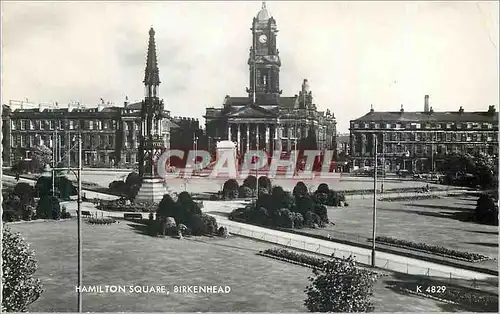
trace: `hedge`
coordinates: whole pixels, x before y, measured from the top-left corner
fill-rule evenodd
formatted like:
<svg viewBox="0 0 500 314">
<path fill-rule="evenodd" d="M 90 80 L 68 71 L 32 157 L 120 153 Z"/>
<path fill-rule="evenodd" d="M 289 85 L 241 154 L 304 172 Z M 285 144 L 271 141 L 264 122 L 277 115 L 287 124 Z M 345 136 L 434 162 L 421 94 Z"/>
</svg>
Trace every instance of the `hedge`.
<svg viewBox="0 0 500 314">
<path fill-rule="evenodd" d="M 116 222 L 113 218 L 101 217 L 92 217 L 88 219 L 87 220 L 86 222 L 93 225 L 106 225 L 111 224 Z"/>
<path fill-rule="evenodd" d="M 404 248 L 414 249 L 428 253 L 459 259 L 461 259 L 472 262 L 477 262 L 486 260 L 490 259 L 490 257 L 480 254 L 454 250 L 439 246 L 430 245 L 423 243 L 418 243 L 400 239 L 393 238 L 389 237 L 380 236 L 375 238 L 377 242 L 379 242 Z"/>
<path fill-rule="evenodd" d="M 424 200 L 429 199 L 433 199 L 440 198 L 440 196 L 438 195 L 418 195 L 414 196 L 405 196 L 387 197 L 383 197 L 378 200 L 383 201 L 390 202 L 403 201 Z"/>
<path fill-rule="evenodd" d="M 272 248 L 259 252 L 262 254 L 273 256 L 290 260 L 300 263 L 312 266 L 313 267 L 321 268 L 326 261 L 325 259 L 315 257 L 305 254 L 292 251 L 286 249 L 278 248 Z"/>
</svg>

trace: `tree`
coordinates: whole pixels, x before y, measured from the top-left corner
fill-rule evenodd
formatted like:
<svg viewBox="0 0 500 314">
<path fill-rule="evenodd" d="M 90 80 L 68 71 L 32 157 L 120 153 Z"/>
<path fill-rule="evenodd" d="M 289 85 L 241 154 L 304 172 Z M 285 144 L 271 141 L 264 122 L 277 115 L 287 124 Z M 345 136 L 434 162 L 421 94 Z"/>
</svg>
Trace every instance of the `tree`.
<svg viewBox="0 0 500 314">
<path fill-rule="evenodd" d="M 2 248 L 2 283 L 3 287 L 2 292 L 2 311 L 15 312 L 22 312 L 27 311 L 28 306 L 39 298 L 43 290 L 39 279 L 35 279 L 34 275 L 37 269 L 37 263 L 34 257 L 34 253 L 22 237 L 18 234 L 13 234 L 8 227 L 4 225 L 3 229 Z"/>
<path fill-rule="evenodd" d="M 243 185 L 253 190 L 255 190 L 257 185 L 257 178 L 255 176 L 251 175 L 250 175 L 244 180 Z"/>
<path fill-rule="evenodd" d="M 307 286 L 305 290 L 307 297 L 304 303 L 307 308 L 310 312 L 372 312 L 374 308 L 371 298 L 373 294 L 373 285 L 376 279 L 376 274 L 366 270 L 358 268 L 352 255 L 345 259 L 338 259 L 333 256 L 323 264 L 320 270 L 313 269 L 313 276 L 308 278 L 312 285 Z"/>
<path fill-rule="evenodd" d="M 44 219 L 60 219 L 61 211 L 59 200 L 57 197 L 49 195 L 40 198 L 39 202 L 38 202 L 36 210 L 37 218 Z"/>
<path fill-rule="evenodd" d="M 438 170 L 446 175 L 447 181 L 446 183 L 471 184 L 479 185 L 484 189 L 494 188 L 498 177 L 498 167 L 493 157 L 482 153 L 471 154 L 462 152 L 448 154 L 445 158 L 443 162 L 438 165 Z M 470 175 L 475 180 L 465 180 Z"/>
</svg>

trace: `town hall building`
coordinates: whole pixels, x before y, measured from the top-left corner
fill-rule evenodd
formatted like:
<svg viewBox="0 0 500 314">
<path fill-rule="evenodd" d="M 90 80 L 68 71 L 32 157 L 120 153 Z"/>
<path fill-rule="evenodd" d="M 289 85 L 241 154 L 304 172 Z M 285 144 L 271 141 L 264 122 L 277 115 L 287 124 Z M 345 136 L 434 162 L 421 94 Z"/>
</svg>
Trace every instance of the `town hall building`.
<svg viewBox="0 0 500 314">
<path fill-rule="evenodd" d="M 214 151 L 218 141 L 229 140 L 236 143 L 238 154 L 242 155 L 247 151 L 256 149 L 271 152 L 275 150 L 286 151 L 307 149 L 336 150 L 336 122 L 334 114 L 328 110 L 324 112 L 318 110 L 309 87 L 308 80 L 304 79 L 300 93 L 290 97 L 284 97 L 280 88 L 280 75 L 281 61 L 277 47 L 277 35 L 278 31 L 276 22 L 267 9 L 264 1 L 261 9 L 253 20 L 251 31 L 253 40 L 248 61 L 249 69 L 249 86 L 246 90 L 247 95 L 239 97 L 226 96 L 221 107 L 215 108 L 206 108 L 206 133 L 210 150 Z"/>
</svg>

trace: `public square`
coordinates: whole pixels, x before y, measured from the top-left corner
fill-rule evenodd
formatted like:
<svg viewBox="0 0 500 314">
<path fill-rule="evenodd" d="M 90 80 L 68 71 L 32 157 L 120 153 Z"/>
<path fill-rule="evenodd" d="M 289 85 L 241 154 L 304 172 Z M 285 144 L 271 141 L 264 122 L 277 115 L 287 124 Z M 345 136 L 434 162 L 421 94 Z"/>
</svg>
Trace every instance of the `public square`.
<svg viewBox="0 0 500 314">
<path fill-rule="evenodd" d="M 83 285 L 219 285 L 231 287 L 231 294 L 190 295 L 182 294 L 159 295 L 153 294 L 84 294 L 84 311 L 99 312 L 140 311 L 197 312 L 201 311 L 282 312 L 302 312 L 306 310 L 303 305 L 305 287 L 308 283 L 307 279 L 312 273 L 311 269 L 255 255 L 258 251 L 274 247 L 270 244 L 237 237 L 226 239 L 203 238 L 194 240 L 186 238 L 182 240 L 151 237 L 142 233 L 141 229 L 130 222 L 123 221 L 109 226 L 99 226 L 83 225 Z M 31 222 L 11 224 L 12 230 L 21 233 L 35 250 L 39 265 L 37 273 L 44 287 L 44 294 L 30 307 L 30 311 L 45 312 L 56 311 L 65 312 L 74 311 L 76 304 L 77 257 L 76 220 L 55 222 Z M 387 287 L 387 281 L 397 280 L 392 276 L 380 278 L 375 287 L 374 298 L 376 312 L 431 312 L 448 310 L 451 306 L 435 300 L 402 294 Z M 398 276 L 398 280 L 409 280 Z"/>
</svg>

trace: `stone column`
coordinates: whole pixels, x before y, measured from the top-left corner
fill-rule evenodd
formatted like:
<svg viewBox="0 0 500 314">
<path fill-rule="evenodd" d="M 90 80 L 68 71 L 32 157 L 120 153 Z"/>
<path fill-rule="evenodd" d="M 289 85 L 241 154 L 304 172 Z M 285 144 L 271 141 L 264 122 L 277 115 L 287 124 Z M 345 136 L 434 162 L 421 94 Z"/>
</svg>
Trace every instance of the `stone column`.
<svg viewBox="0 0 500 314">
<path fill-rule="evenodd" d="M 270 134 L 270 128 L 269 124 L 266 124 L 265 146 L 266 151 L 269 152 L 270 150 L 269 142 Z"/>
<path fill-rule="evenodd" d="M 228 140 L 230 141 L 232 140 L 232 136 L 231 131 L 232 124 L 228 123 Z"/>
<path fill-rule="evenodd" d="M 246 136 L 247 134 L 246 143 L 246 150 L 247 152 L 250 148 L 250 123 L 247 123 L 247 129 Z"/>
<path fill-rule="evenodd" d="M 260 148 L 260 130 L 259 125 L 261 125 L 257 123 L 256 126 L 256 150 L 259 150 Z"/>
<path fill-rule="evenodd" d="M 242 146 L 241 145 L 241 124 L 238 123 L 237 126 L 237 150 L 239 154 L 241 151 Z"/>
</svg>

